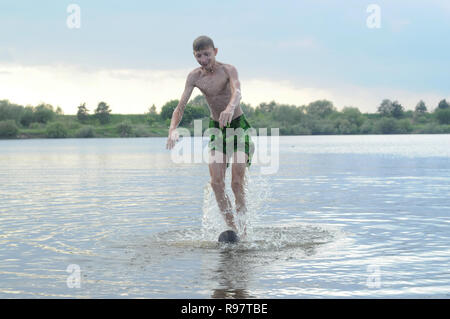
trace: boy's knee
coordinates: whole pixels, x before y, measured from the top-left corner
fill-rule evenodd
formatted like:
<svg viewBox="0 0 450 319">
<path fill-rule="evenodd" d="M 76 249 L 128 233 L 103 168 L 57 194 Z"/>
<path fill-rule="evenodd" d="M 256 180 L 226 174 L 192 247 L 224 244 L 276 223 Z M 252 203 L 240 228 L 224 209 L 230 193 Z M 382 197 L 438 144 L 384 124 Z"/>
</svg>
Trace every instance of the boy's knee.
<svg viewBox="0 0 450 319">
<path fill-rule="evenodd" d="M 214 191 L 220 190 L 224 190 L 225 188 L 225 184 L 223 180 L 217 179 L 212 179 L 211 181 L 211 185 Z"/>
<path fill-rule="evenodd" d="M 239 180 L 235 180 L 231 182 L 231 187 L 234 193 L 235 192 L 239 192 L 243 190 L 244 183 L 242 182 L 244 181 Z"/>
</svg>

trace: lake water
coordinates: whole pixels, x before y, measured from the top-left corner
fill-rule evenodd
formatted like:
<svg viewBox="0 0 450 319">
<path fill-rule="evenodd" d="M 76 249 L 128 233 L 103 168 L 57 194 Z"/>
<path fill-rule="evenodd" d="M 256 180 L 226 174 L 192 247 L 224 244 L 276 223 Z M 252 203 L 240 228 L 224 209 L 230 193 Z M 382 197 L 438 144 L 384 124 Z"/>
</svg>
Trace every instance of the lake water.
<svg viewBox="0 0 450 319">
<path fill-rule="evenodd" d="M 261 174 L 263 164 L 253 163 L 248 172 L 248 237 L 237 245 L 217 245 L 218 234 L 225 229 L 209 184 L 209 172 L 206 163 L 174 163 L 165 147 L 166 138 L 0 140 L 0 298 L 324 298 L 450 298 L 450 135 L 382 135 L 377 136 L 300 136 L 280 137 L 278 170 L 271 174 Z M 230 197 L 234 201 L 230 186 L 230 169 L 226 186 Z"/>
</svg>

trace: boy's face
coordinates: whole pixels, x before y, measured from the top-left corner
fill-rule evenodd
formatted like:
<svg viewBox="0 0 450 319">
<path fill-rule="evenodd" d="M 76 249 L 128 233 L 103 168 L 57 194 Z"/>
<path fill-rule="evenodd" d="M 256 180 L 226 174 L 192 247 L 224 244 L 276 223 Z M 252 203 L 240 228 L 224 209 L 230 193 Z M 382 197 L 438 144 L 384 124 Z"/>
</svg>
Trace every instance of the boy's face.
<svg viewBox="0 0 450 319">
<path fill-rule="evenodd" d="M 218 49 L 216 48 L 209 47 L 198 51 L 194 51 L 194 56 L 199 64 L 203 67 L 201 68 L 210 69 L 214 65 L 215 61 L 215 57 L 217 53 Z"/>
</svg>

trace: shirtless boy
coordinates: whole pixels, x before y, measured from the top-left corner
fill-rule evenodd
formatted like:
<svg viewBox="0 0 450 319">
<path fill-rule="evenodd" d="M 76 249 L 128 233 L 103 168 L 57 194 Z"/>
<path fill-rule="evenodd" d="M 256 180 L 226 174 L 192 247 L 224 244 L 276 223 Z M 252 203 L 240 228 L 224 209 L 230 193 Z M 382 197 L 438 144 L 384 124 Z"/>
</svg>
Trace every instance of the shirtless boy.
<svg viewBox="0 0 450 319">
<path fill-rule="evenodd" d="M 231 137 L 231 145 L 226 138 L 226 128 L 242 129 L 245 131 L 251 127 L 247 121 L 240 106 L 241 94 L 237 70 L 234 66 L 220 62 L 215 59 L 218 51 L 210 37 L 200 36 L 193 42 L 194 57 L 201 66 L 190 72 L 187 78 L 184 91 L 178 104 L 173 113 L 170 126 L 166 148 L 171 150 L 179 138 L 176 130 L 182 118 L 184 110 L 195 86 L 205 95 L 211 113 L 209 127 L 220 129 L 222 136 L 211 135 L 210 148 L 209 170 L 211 178 L 211 183 L 218 205 L 227 225 L 236 232 L 245 231 L 245 225 L 238 229 L 230 200 L 225 191 L 225 175 L 232 155 L 233 157 L 231 187 L 235 197 L 236 214 L 246 214 L 246 203 L 244 186 L 246 167 L 250 166 L 252 156 L 254 152 L 254 146 L 249 135 L 244 135 L 245 141 L 239 145 L 244 147 L 237 147 L 237 136 Z M 218 141 L 224 142 L 223 147 L 216 147 Z"/>
</svg>

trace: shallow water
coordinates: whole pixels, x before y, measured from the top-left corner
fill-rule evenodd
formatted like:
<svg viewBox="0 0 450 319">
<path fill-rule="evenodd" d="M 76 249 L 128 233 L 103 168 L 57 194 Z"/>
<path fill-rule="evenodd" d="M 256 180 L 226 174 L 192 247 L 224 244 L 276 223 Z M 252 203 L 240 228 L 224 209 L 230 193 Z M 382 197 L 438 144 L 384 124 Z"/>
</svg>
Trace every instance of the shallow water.
<svg viewBox="0 0 450 319">
<path fill-rule="evenodd" d="M 29 140 L 0 140 L 0 298 L 69 297 L 92 298 L 276 298 L 393 297 L 448 298 L 450 294 L 450 201 L 450 135 L 390 135 L 386 136 L 312 136 L 280 137 L 279 169 L 272 175 L 262 175 L 259 163 L 254 163 L 248 173 L 248 236 L 236 245 L 219 245 L 216 238 L 224 228 L 209 182 L 209 172 L 206 163 L 176 164 L 165 149 L 166 138 Z M 228 171 L 227 190 L 233 200 Z M 67 279 L 78 279 L 79 268 L 79 288 Z"/>
</svg>

